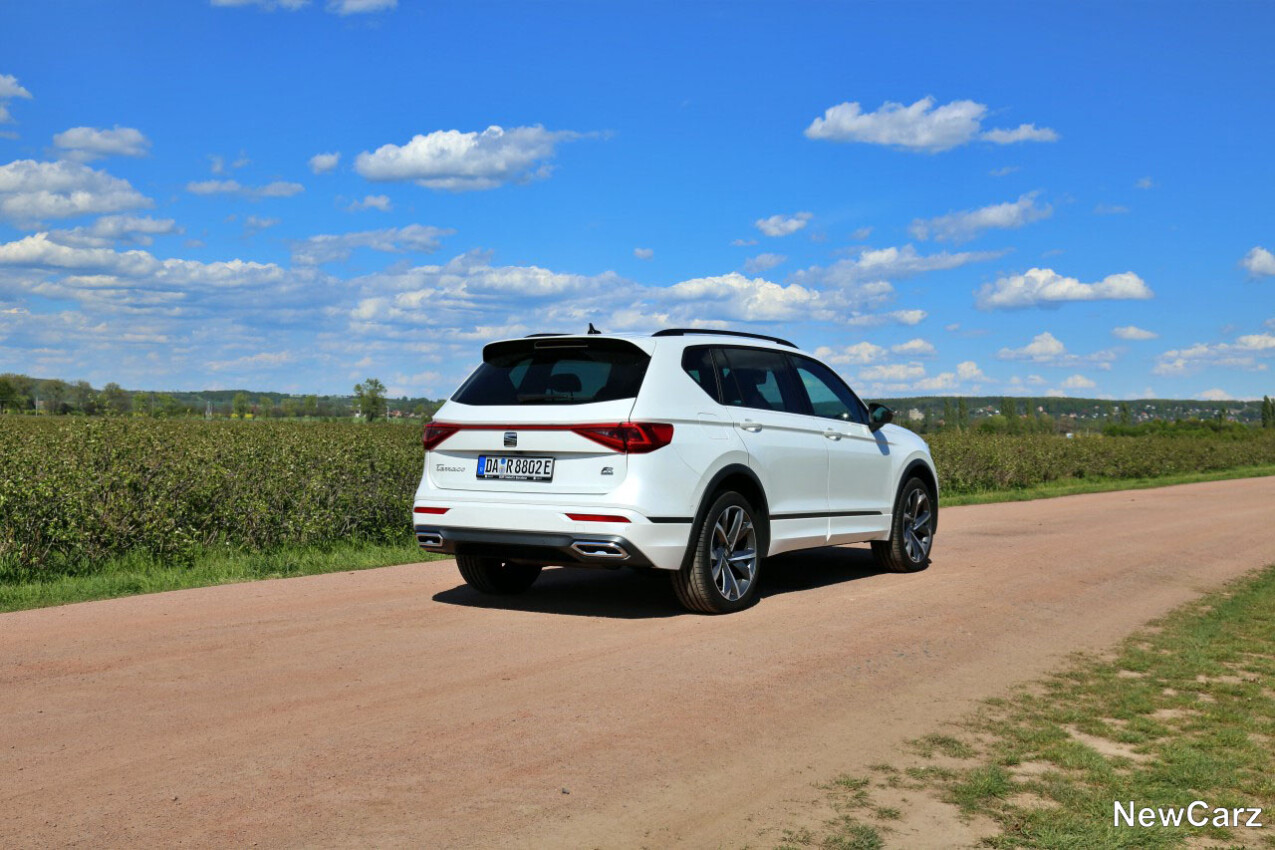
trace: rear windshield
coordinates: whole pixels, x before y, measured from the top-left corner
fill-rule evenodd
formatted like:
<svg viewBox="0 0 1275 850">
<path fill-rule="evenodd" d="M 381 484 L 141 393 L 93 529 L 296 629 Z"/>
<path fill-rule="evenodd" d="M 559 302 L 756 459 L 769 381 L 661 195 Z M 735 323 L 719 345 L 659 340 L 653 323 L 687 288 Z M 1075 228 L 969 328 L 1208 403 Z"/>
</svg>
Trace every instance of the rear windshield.
<svg viewBox="0 0 1275 850">
<path fill-rule="evenodd" d="M 452 397 L 458 403 L 483 406 L 518 405 L 579 404 L 635 398 L 642 383 L 650 358 L 643 350 L 623 340 L 554 339 L 547 338 L 508 341 L 489 345 L 484 349 L 484 362 Z"/>
</svg>

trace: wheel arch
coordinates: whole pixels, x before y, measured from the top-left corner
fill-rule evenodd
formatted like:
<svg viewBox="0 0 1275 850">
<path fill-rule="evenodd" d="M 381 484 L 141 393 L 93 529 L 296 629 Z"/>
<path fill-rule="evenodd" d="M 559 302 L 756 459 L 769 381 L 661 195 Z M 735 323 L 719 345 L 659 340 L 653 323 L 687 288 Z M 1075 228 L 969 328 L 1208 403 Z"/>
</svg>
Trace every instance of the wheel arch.
<svg viewBox="0 0 1275 850">
<path fill-rule="evenodd" d="M 761 515 L 753 519 L 759 527 L 760 550 L 768 553 L 770 541 L 770 524 L 768 503 L 763 485 L 754 470 L 744 464 L 734 463 L 723 467 L 712 476 L 704 488 L 692 522 L 686 552 L 687 559 L 693 557 L 696 533 L 713 502 L 720 493 L 727 491 L 740 492 Z"/>
<path fill-rule="evenodd" d="M 897 482 L 894 509 L 897 513 L 898 507 L 898 499 L 907 481 L 914 477 L 920 479 L 929 488 L 934 502 L 932 526 L 932 533 L 936 533 L 939 514 L 939 489 L 937 476 L 931 464 L 919 457 L 912 460 L 906 464 Z"/>
</svg>

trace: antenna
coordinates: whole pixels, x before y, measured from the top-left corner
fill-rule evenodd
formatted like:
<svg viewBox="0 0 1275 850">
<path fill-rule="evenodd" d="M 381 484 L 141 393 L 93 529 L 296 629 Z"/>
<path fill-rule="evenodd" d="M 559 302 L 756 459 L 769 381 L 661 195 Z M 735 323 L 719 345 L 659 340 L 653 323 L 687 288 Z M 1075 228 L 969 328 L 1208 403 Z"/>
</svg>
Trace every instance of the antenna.
<svg viewBox="0 0 1275 850">
<path fill-rule="evenodd" d="M 590 322 L 588 328 L 587 335 L 597 335 L 602 333 L 601 331 L 597 330 L 594 326 L 592 322 Z"/>
</svg>

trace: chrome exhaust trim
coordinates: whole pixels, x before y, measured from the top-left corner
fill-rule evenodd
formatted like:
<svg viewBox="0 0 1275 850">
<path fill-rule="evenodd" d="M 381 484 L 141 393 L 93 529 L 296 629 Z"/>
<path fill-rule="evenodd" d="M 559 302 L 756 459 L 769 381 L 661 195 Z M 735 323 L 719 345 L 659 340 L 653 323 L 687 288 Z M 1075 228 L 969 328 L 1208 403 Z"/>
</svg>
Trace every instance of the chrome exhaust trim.
<svg viewBox="0 0 1275 850">
<path fill-rule="evenodd" d="M 620 560 L 629 558 L 629 553 L 623 547 L 616 543 L 608 541 L 577 541 L 571 544 L 571 549 L 585 558 L 598 559 L 609 559 Z"/>
<path fill-rule="evenodd" d="M 436 532 L 417 532 L 416 537 L 418 544 L 423 548 L 441 548 L 443 545 L 443 539 L 442 535 Z"/>
</svg>

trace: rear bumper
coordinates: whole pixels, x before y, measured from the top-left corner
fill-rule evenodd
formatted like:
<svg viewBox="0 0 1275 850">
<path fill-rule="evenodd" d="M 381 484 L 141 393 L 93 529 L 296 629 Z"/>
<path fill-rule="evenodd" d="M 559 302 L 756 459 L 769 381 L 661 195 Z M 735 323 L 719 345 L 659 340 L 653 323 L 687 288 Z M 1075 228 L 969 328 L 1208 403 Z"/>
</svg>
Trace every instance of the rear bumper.
<svg viewBox="0 0 1275 850">
<path fill-rule="evenodd" d="M 417 525 L 414 530 L 419 545 L 425 550 L 449 554 L 459 553 L 500 557 L 505 560 L 564 566 L 571 565 L 612 568 L 621 566 L 652 567 L 652 563 L 636 545 L 622 536 L 610 534 L 583 535 L 470 528 L 457 528 Z"/>
<path fill-rule="evenodd" d="M 632 566 L 674 570 L 681 567 L 691 532 L 691 518 L 648 517 L 630 510 L 607 507 L 604 512 L 624 516 L 629 522 L 583 522 L 570 519 L 567 514 L 581 512 L 596 513 L 602 510 L 599 505 L 535 505 L 488 502 L 464 502 L 431 498 L 417 503 L 448 508 L 444 515 L 413 515 L 415 535 L 423 550 L 443 553 L 487 554 L 504 558 L 551 565 Z"/>
</svg>

